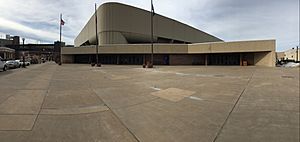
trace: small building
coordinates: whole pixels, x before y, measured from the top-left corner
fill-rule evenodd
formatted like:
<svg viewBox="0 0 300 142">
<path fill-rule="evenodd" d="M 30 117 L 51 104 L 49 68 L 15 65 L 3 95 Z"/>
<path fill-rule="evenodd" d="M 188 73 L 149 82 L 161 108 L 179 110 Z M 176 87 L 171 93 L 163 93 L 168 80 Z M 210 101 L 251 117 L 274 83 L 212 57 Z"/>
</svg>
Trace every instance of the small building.
<svg viewBox="0 0 300 142">
<path fill-rule="evenodd" d="M 7 47 L 0 47 L 0 55 L 3 59 L 8 60 L 16 58 L 15 57 L 15 50 Z"/>
<path fill-rule="evenodd" d="M 76 38 L 74 42 L 75 48 L 62 48 L 63 62 L 68 63 L 88 63 L 95 62 L 96 58 L 96 46 L 99 52 L 98 57 L 99 61 L 104 64 L 142 64 L 149 61 L 152 53 L 151 42 L 151 19 L 152 13 L 142 9 L 119 3 L 112 2 L 101 5 L 97 10 L 97 26 L 95 23 L 95 13 L 90 19 Z M 275 51 L 276 41 L 272 39 L 268 40 L 238 41 L 226 42 L 217 37 L 180 22 L 155 13 L 153 17 L 153 33 L 154 45 L 153 49 L 154 57 L 154 64 L 165 65 L 251 65 L 275 67 Z M 98 31 L 96 34 L 96 26 Z"/>
<path fill-rule="evenodd" d="M 294 48 L 284 51 L 284 60 L 299 61 L 300 61 L 300 55 L 299 48 Z"/>
<path fill-rule="evenodd" d="M 18 36 L 14 36 L 6 35 L 6 38 L 5 39 L 1 39 L 0 37 L 0 47 L 7 47 L 17 50 L 19 48 L 20 42 L 20 37 Z"/>
<path fill-rule="evenodd" d="M 285 53 L 283 52 L 276 52 L 276 61 L 281 61 L 285 60 Z"/>
<path fill-rule="evenodd" d="M 35 57 L 40 59 L 51 60 L 53 59 L 53 56 L 54 44 L 23 44 L 25 45 L 20 45 L 20 48 L 18 50 L 19 55 L 22 56 L 24 54 L 25 56 L 30 58 Z"/>
</svg>

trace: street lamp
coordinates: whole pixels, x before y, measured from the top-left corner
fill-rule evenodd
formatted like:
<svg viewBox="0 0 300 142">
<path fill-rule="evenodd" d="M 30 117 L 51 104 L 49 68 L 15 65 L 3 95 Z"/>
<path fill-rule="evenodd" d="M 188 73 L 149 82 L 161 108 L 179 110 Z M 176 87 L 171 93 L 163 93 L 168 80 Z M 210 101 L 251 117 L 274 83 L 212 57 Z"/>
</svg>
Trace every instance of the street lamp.
<svg viewBox="0 0 300 142">
<path fill-rule="evenodd" d="M 22 38 L 23 44 L 23 62 L 22 67 L 25 68 L 26 68 L 25 63 L 25 45 L 24 47 L 25 38 Z"/>
</svg>

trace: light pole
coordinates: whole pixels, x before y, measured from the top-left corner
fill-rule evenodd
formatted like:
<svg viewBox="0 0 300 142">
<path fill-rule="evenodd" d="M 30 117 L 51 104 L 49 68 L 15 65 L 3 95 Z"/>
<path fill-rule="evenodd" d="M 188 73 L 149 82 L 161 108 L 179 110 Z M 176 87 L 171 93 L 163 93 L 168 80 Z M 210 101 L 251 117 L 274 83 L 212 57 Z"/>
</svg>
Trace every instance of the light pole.
<svg viewBox="0 0 300 142">
<path fill-rule="evenodd" d="M 23 44 L 23 62 L 22 67 L 25 68 L 26 67 L 25 64 L 25 45 L 24 47 L 25 38 L 22 38 Z"/>
</svg>

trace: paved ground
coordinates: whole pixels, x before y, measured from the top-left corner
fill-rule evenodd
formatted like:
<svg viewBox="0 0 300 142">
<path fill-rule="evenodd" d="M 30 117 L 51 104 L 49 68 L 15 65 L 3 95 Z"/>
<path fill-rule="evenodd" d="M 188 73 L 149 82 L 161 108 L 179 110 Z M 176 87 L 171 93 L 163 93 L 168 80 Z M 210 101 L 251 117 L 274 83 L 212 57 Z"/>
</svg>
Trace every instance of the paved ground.
<svg viewBox="0 0 300 142">
<path fill-rule="evenodd" d="M 52 142 L 90 142 L 111 141 L 172 142 L 241 142 L 263 142 L 267 141 L 274 142 L 299 142 L 299 70 L 288 68 L 231 67 L 172 66 L 159 66 L 154 69 L 143 69 L 139 66 L 112 66 L 106 65 L 102 68 L 93 68 L 87 65 L 68 65 L 58 66 L 52 63 L 48 63 L 8 72 L 0 72 L 0 142 L 35 142 L 39 141 Z"/>
</svg>

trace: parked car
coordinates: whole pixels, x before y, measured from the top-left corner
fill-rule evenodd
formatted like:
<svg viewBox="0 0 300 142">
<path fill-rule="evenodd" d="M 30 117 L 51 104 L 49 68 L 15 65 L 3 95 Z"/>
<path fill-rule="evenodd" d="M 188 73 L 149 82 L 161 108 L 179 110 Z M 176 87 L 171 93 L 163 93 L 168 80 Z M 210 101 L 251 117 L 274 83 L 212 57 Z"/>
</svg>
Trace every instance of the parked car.
<svg viewBox="0 0 300 142">
<path fill-rule="evenodd" d="M 30 65 L 30 62 L 29 61 L 25 61 L 25 65 L 28 66 Z"/>
<path fill-rule="evenodd" d="M 21 61 L 19 60 L 15 60 L 19 65 L 19 69 L 21 66 Z"/>
<path fill-rule="evenodd" d="M 6 61 L 6 64 L 8 68 L 20 68 L 21 66 L 19 62 L 14 60 L 8 60 L 10 61 Z"/>
<path fill-rule="evenodd" d="M 0 69 L 4 71 L 8 70 L 7 69 L 7 66 L 5 61 L 4 61 L 2 57 L 0 57 Z"/>
<path fill-rule="evenodd" d="M 21 64 L 19 65 L 22 66 L 24 62 L 22 61 L 24 60 L 15 60 L 17 61 Z M 25 65 L 28 66 L 30 65 L 30 62 L 29 61 L 25 61 Z"/>
</svg>

